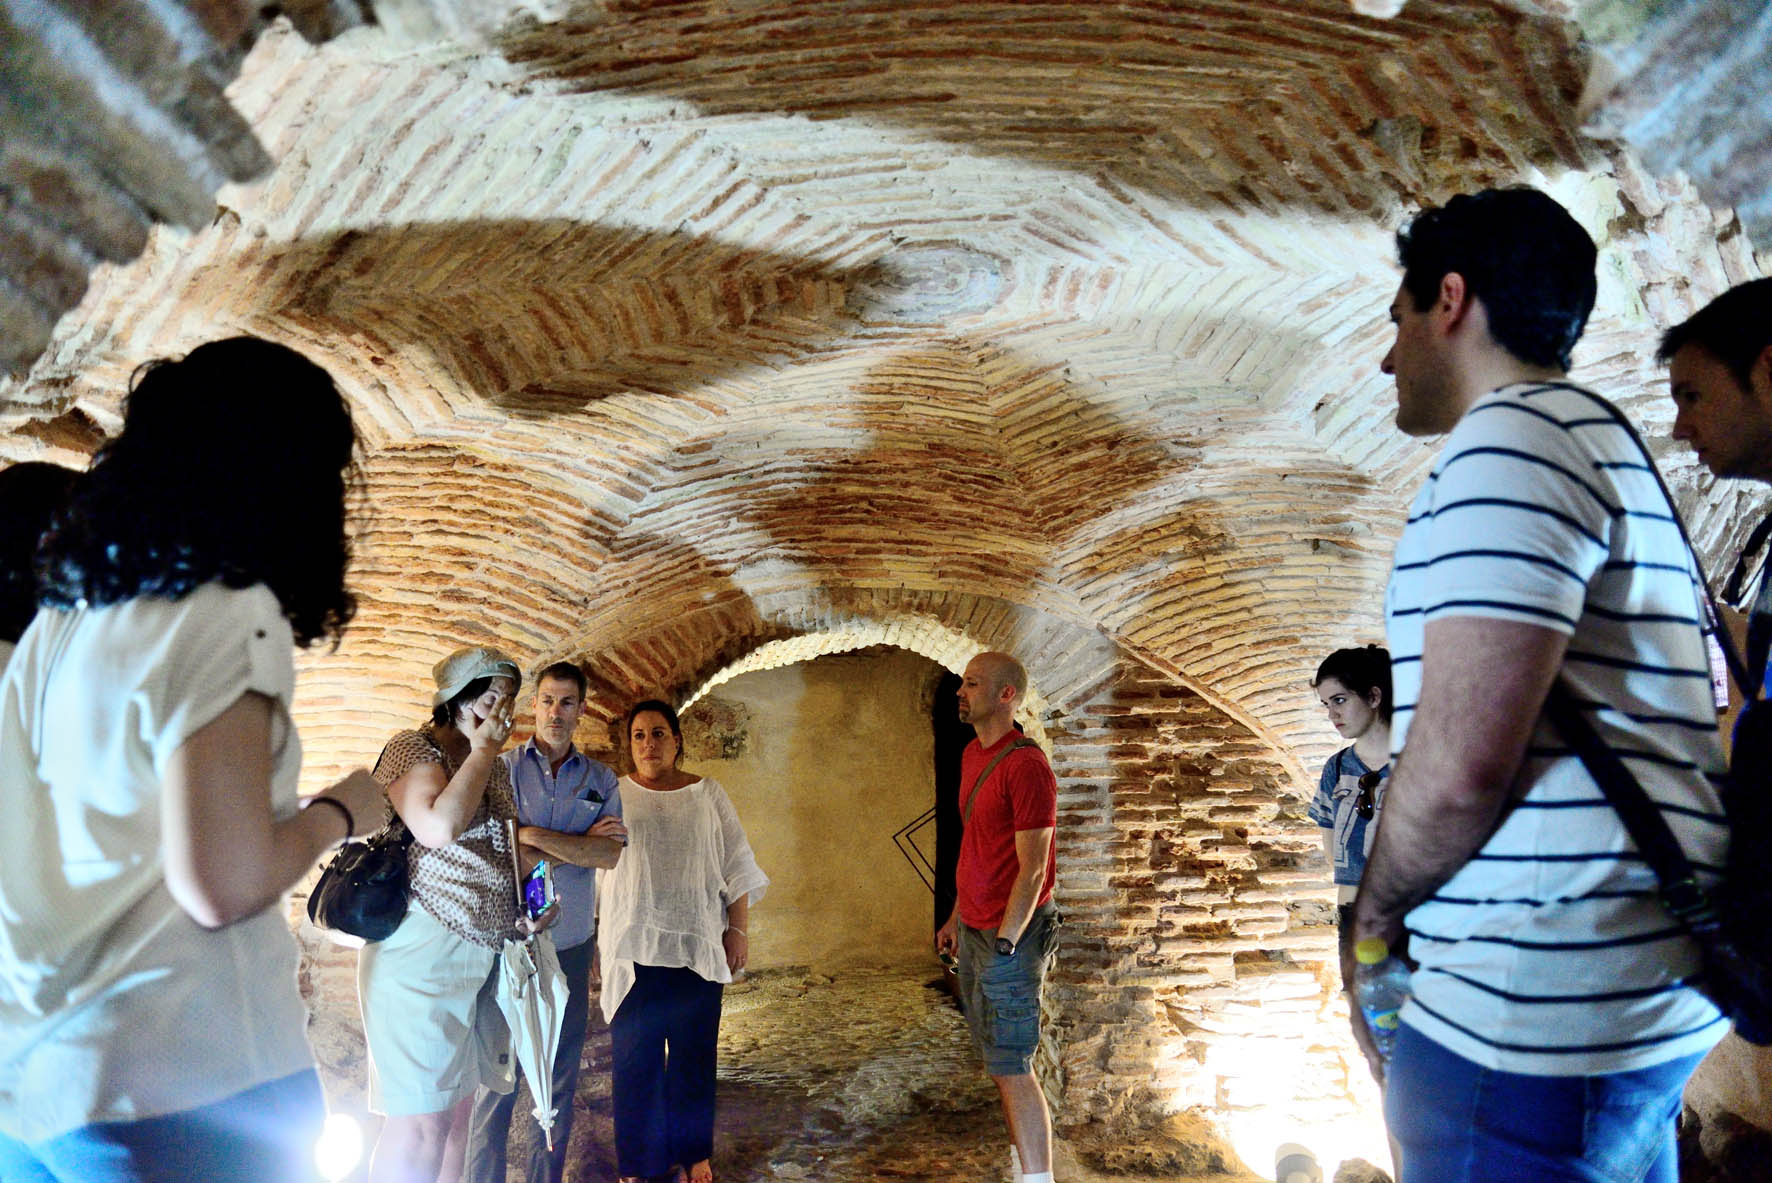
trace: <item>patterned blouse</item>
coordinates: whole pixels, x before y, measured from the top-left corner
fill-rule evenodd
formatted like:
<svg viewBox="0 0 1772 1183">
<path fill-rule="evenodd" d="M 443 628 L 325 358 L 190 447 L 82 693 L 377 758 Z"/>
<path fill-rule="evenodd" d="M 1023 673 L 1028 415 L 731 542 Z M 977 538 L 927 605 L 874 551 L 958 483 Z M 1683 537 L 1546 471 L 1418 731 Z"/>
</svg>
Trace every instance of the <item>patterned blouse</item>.
<svg viewBox="0 0 1772 1183">
<path fill-rule="evenodd" d="M 506 938 L 516 936 L 517 907 L 512 856 L 505 821 L 516 817 L 513 794 L 505 761 L 494 758 L 489 782 L 481 806 L 466 831 L 451 845 L 434 849 L 412 842 L 409 866 L 411 897 L 444 926 L 467 941 L 498 950 Z M 399 732 L 389 741 L 372 774 L 385 788 L 418 764 L 440 764 L 446 778 L 452 778 L 460 765 L 448 758 L 428 724 L 420 730 Z M 389 805 L 391 824 L 401 824 Z"/>
</svg>

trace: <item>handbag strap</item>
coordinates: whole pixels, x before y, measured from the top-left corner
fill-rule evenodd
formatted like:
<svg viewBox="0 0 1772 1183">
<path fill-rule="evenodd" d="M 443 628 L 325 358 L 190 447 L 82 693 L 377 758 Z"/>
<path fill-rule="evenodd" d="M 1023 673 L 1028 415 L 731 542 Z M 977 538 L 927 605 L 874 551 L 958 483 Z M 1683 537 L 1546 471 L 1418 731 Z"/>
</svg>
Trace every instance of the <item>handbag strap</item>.
<svg viewBox="0 0 1772 1183">
<path fill-rule="evenodd" d="M 387 786 L 383 784 L 384 799 L 387 803 L 387 818 L 378 832 L 369 836 L 366 841 L 378 844 L 398 843 L 403 846 L 410 846 L 414 840 L 414 836 L 392 804 L 386 793 Z M 393 742 L 391 738 L 384 746 L 371 768 L 372 775 L 380 766 Z"/>
<path fill-rule="evenodd" d="M 1034 740 L 1023 737 L 1018 739 L 996 755 L 987 765 L 976 781 L 968 798 L 963 817 L 963 826 L 969 823 L 970 817 L 977 795 L 988 777 L 1007 756 L 1019 749 L 1039 746 Z"/>
<path fill-rule="evenodd" d="M 1643 858 L 1657 878 L 1661 900 L 1678 921 L 1692 929 L 1714 928 L 1719 921 L 1709 894 L 1698 884 L 1696 873 L 1656 805 L 1612 749 L 1605 744 L 1560 676 L 1552 685 L 1544 706 L 1545 715 L 1567 741 L 1617 813 Z"/>
<path fill-rule="evenodd" d="M 1656 876 L 1662 902 L 1679 922 L 1694 932 L 1714 930 L 1720 922 L 1712 899 L 1698 882 L 1695 871 L 1657 807 L 1617 755 L 1603 741 L 1560 675 L 1549 690 L 1544 707 L 1545 715 L 1573 749 L 1620 818 L 1642 857 Z M 1668 513 L 1680 533 L 1702 591 L 1703 631 L 1720 645 L 1732 676 L 1746 701 L 1756 700 L 1758 688 L 1725 626 L 1700 558 L 1671 495 L 1643 439 L 1619 408 L 1573 384 L 1556 384 L 1587 393 L 1632 440 L 1663 497 Z M 1754 532 L 1760 537 L 1772 532 L 1772 518 Z"/>
</svg>

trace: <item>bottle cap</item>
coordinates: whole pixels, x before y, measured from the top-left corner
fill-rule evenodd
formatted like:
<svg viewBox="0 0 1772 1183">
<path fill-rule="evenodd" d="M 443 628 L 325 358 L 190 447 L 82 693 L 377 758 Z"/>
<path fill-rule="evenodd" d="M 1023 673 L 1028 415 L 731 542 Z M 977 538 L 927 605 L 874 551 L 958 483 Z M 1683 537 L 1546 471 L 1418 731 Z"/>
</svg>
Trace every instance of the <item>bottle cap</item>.
<svg viewBox="0 0 1772 1183">
<path fill-rule="evenodd" d="M 1354 948 L 1355 960 L 1362 965 L 1378 965 L 1389 957 L 1388 943 L 1382 937 L 1368 937 L 1357 942 Z"/>
</svg>

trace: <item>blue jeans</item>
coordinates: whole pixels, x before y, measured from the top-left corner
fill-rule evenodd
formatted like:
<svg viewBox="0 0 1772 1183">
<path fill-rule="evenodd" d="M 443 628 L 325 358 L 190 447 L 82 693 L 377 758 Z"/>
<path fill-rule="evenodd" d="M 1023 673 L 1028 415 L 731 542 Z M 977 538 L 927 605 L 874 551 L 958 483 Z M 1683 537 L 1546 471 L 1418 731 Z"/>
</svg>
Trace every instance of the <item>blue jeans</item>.
<svg viewBox="0 0 1772 1183">
<path fill-rule="evenodd" d="M 1640 1070 L 1593 1076 L 1546 1077 L 1487 1070 L 1456 1055 L 1404 1024 L 1400 1031 L 1387 1075 L 1385 1105 L 1387 1123 L 1401 1153 L 1400 1183 L 1677 1183 L 1675 1129 L 1684 1085 L 1703 1055 L 1693 1055 Z"/>
<path fill-rule="evenodd" d="M 309 1183 L 317 1177 L 312 1155 L 326 1112 L 317 1074 L 310 1069 L 254 1088 L 204 1107 L 137 1121 L 94 1123 L 30 1145 L 0 1134 L 0 1183 Z"/>
</svg>

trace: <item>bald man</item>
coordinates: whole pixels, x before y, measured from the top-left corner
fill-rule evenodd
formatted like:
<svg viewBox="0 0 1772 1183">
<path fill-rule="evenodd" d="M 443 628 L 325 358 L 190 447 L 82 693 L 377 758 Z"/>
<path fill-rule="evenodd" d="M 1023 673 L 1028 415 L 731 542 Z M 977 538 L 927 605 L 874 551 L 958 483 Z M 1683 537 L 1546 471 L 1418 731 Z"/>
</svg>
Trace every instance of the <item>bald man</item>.
<svg viewBox="0 0 1772 1183">
<path fill-rule="evenodd" d="M 1028 688 L 1022 665 L 1008 654 L 986 651 L 967 664 L 957 696 L 960 715 L 977 733 L 962 755 L 960 806 L 964 827 L 956 875 L 956 908 L 935 935 L 938 953 L 957 953 L 959 985 L 973 1042 L 999 1092 L 1024 1183 L 1051 1183 L 1051 1121 L 1042 1089 L 1031 1071 L 1037 1045 L 1041 987 L 1055 948 L 1058 920 L 1052 901 L 1055 880 L 1056 780 L 1042 751 L 1014 727 L 1013 716 Z"/>
</svg>

